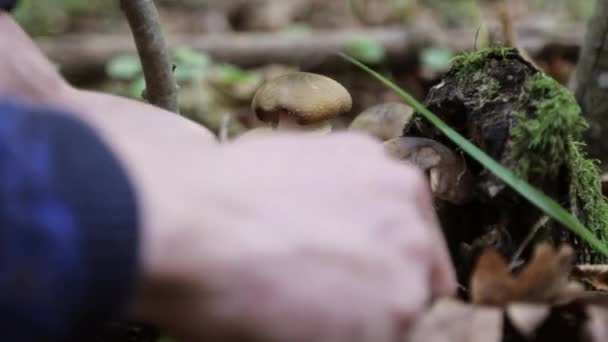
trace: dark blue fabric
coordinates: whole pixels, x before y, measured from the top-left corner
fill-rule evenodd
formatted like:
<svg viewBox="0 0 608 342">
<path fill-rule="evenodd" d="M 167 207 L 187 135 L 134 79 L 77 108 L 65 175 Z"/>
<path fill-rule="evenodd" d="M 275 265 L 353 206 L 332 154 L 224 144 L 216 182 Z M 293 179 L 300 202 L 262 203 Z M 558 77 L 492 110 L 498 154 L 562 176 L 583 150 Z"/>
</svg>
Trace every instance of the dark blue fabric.
<svg viewBox="0 0 608 342">
<path fill-rule="evenodd" d="M 137 211 L 134 194 L 121 167 L 94 132 L 76 120 L 60 113 L 38 108 L 32 108 L 0 101 L 0 328 L 0 336 L 6 341 L 65 341 L 96 327 L 117 314 L 134 284 L 137 276 Z"/>
<path fill-rule="evenodd" d="M 18 0 L 0 0 L 0 9 L 8 11 L 10 11 L 16 7 L 17 1 Z"/>
</svg>

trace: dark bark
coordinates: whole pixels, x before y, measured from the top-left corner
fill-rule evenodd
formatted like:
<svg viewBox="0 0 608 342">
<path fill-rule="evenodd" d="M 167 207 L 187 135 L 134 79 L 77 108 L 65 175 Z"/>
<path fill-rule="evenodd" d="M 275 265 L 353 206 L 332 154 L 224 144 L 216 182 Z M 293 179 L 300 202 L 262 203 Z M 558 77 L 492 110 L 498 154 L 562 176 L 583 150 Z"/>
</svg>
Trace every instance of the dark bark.
<svg viewBox="0 0 608 342">
<path fill-rule="evenodd" d="M 608 132 L 608 0 L 598 0 L 594 16 L 590 20 L 573 83 L 573 89 L 576 97 L 590 125 L 587 135 L 587 140 L 590 154 L 604 163 L 608 162 L 608 140 L 605 136 Z"/>
<path fill-rule="evenodd" d="M 168 48 L 160 26 L 158 12 L 152 0 L 121 0 L 121 6 L 128 20 L 142 64 L 146 83 L 146 99 L 152 104 L 174 112 L 178 112 L 177 93 L 177 88 L 175 80 L 173 76 L 172 63 Z"/>
</svg>

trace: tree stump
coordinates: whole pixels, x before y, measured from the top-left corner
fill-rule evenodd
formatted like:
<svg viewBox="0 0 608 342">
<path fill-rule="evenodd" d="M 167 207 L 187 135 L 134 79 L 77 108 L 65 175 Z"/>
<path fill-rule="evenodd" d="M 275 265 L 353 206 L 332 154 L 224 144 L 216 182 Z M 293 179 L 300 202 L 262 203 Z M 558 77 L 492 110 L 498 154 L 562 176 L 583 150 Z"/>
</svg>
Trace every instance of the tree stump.
<svg viewBox="0 0 608 342">
<path fill-rule="evenodd" d="M 586 158 L 583 145 L 580 141 L 587 126 L 573 96 L 558 83 L 532 66 L 515 49 L 499 47 L 486 49 L 456 57 L 450 71 L 440 83 L 431 89 L 425 101 L 425 105 L 480 148 L 567 208 L 602 241 L 608 241 L 608 203 L 601 193 L 600 177 L 596 163 Z M 506 258 L 511 258 L 533 228 L 540 228 L 534 238 L 570 244 L 577 250 L 577 261 L 581 263 L 601 262 L 606 261 L 589 246 L 558 223 L 545 217 L 542 213 L 470 158 L 462 154 L 475 178 L 475 196 L 472 202 L 459 206 L 437 201 L 437 210 L 462 282 L 466 284 L 476 255 L 484 247 L 495 247 Z M 431 138 L 457 151 L 457 147 L 417 113 L 415 118 L 404 130 L 404 135 Z M 523 255 L 524 260 L 530 251 L 529 247 Z"/>
</svg>

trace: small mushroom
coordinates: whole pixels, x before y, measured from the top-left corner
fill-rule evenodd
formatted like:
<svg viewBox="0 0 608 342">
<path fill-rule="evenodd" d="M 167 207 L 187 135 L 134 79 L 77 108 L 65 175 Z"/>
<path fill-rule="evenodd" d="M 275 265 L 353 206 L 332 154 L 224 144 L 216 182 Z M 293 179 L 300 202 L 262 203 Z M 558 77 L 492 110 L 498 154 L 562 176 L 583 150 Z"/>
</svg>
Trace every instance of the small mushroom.
<svg viewBox="0 0 608 342">
<path fill-rule="evenodd" d="M 463 157 L 455 153 L 445 146 L 431 139 L 415 137 L 398 137 L 390 140 L 384 143 L 385 150 L 393 157 L 413 163 L 424 171 L 429 173 L 431 189 L 435 197 L 449 202 L 458 205 L 464 204 L 471 200 L 474 194 L 474 182 L 473 177 L 467 166 Z"/>
<path fill-rule="evenodd" d="M 360 113 L 351 123 L 349 127 L 350 130 L 362 131 L 383 141 L 386 141 L 401 136 L 403 130 L 406 125 L 413 118 L 413 111 L 411 107 L 399 102 L 390 102 L 373 106 Z"/>
<path fill-rule="evenodd" d="M 287 130 L 325 132 L 331 131 L 329 120 L 350 110 L 352 106 L 352 99 L 349 93 L 342 85 L 328 77 L 316 74 L 303 72 L 294 72 L 279 76 L 265 83 L 256 91 L 252 103 L 252 109 L 260 120 L 270 124 L 278 130 Z"/>
</svg>

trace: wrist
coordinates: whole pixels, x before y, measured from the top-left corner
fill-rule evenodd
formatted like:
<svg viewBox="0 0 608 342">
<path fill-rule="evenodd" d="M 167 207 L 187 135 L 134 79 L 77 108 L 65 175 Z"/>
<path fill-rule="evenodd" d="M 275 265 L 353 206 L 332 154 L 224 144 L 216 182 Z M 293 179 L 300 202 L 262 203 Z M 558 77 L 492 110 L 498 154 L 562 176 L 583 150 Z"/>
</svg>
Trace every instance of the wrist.
<svg viewBox="0 0 608 342">
<path fill-rule="evenodd" d="M 131 170 L 139 198 L 141 218 L 140 243 L 140 255 L 142 271 L 141 281 L 130 304 L 130 314 L 133 319 L 157 323 L 163 323 L 172 320 L 170 306 L 188 305 L 187 300 L 182 300 L 196 286 L 192 286 L 196 276 L 190 267 L 195 254 L 200 252 L 205 232 L 204 224 L 200 219 L 200 208 L 205 207 L 203 198 L 205 185 L 199 182 L 194 189 L 188 179 L 193 179 L 194 175 L 185 175 L 193 169 L 201 170 L 190 163 L 187 167 L 174 164 L 171 172 L 162 172 L 158 169 L 154 172 L 146 171 L 135 165 Z"/>
</svg>

